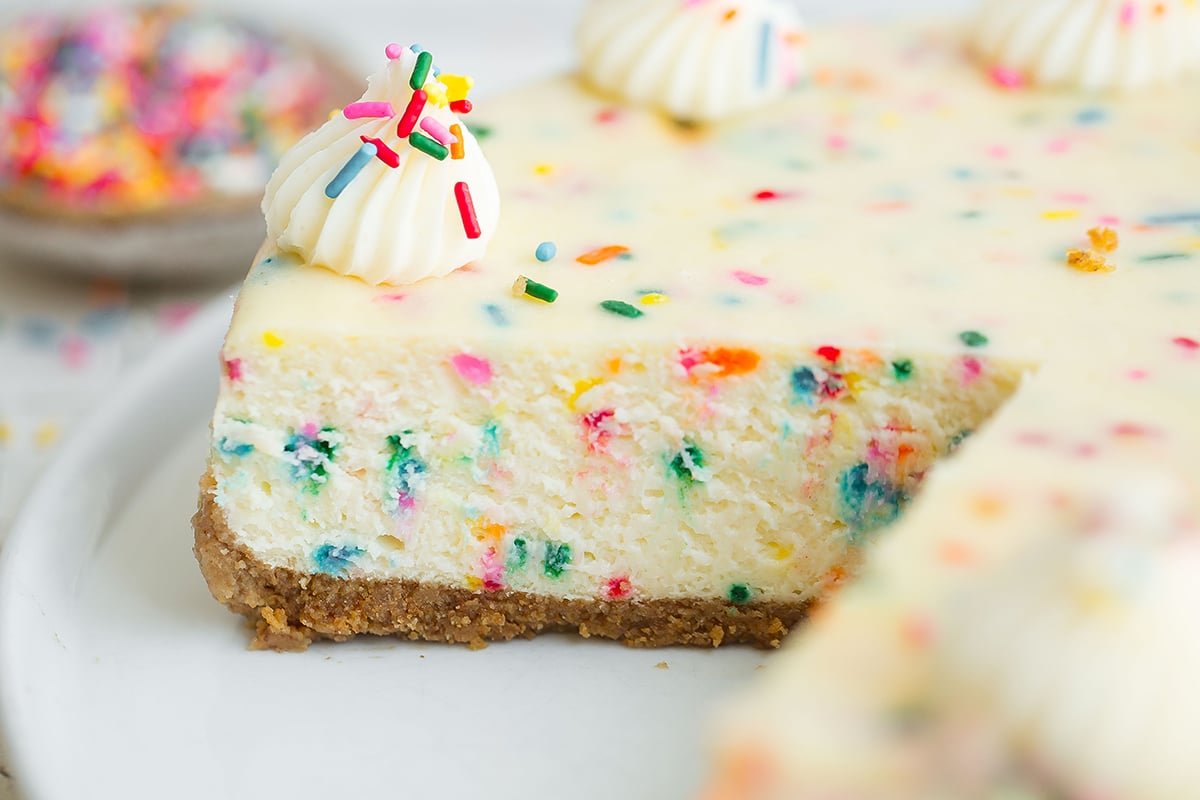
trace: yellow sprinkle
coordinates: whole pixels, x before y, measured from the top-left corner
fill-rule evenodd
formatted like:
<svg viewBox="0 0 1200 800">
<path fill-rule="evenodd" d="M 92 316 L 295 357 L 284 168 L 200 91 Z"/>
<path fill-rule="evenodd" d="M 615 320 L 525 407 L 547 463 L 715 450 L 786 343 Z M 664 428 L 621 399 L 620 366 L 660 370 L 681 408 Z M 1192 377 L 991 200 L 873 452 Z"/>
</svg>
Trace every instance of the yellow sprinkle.
<svg viewBox="0 0 1200 800">
<path fill-rule="evenodd" d="M 670 298 L 665 295 L 660 293 L 650 293 L 643 296 L 640 301 L 642 304 L 649 305 L 656 305 L 668 303 Z"/>
<path fill-rule="evenodd" d="M 1183 240 L 1182 246 L 1188 249 L 1196 250 L 1200 250 L 1200 237 L 1195 237 L 1193 238 Z"/>
<path fill-rule="evenodd" d="M 793 550 L 790 546 L 776 542 L 769 542 L 766 548 L 770 551 L 772 558 L 778 561 L 783 561 L 787 560 L 791 557 Z"/>
<path fill-rule="evenodd" d="M 452 102 L 466 99 L 468 94 L 474 84 L 473 77 L 442 73 L 438 79 L 445 87 L 446 97 Z"/>
<path fill-rule="evenodd" d="M 473 591 L 480 591 L 483 587 L 483 583 L 482 579 L 474 575 L 468 575 L 465 580 L 468 588 Z"/>
<path fill-rule="evenodd" d="M 1035 191 L 1026 187 L 1006 187 L 1002 190 L 1004 194 L 1014 197 L 1027 198 L 1037 195 Z"/>
<path fill-rule="evenodd" d="M 555 169 L 554 165 L 545 163 L 535 165 L 534 170 L 535 174 L 542 175 L 550 175 L 554 173 Z"/>
<path fill-rule="evenodd" d="M 428 102 L 437 107 L 442 108 L 448 106 L 447 94 L 441 85 L 435 83 L 430 85 L 426 88 L 427 98 Z"/>
<path fill-rule="evenodd" d="M 893 128 L 898 127 L 901 123 L 901 118 L 898 114 L 891 112 L 886 112 L 880 115 L 880 123 L 883 128 Z"/>
<path fill-rule="evenodd" d="M 284 340 L 273 332 L 268 331 L 263 334 L 263 341 L 266 346 L 270 348 L 276 348 L 284 346 Z"/>
<path fill-rule="evenodd" d="M 7 444 L 10 442 L 12 434 L 10 426 L 4 422 L 0 422 L 0 444 Z"/>
<path fill-rule="evenodd" d="M 60 435 L 60 429 L 54 422 L 45 422 L 38 426 L 34 433 L 34 442 L 36 447 L 41 448 L 47 448 L 53 445 L 58 439 Z"/>
<path fill-rule="evenodd" d="M 342 109 L 335 108 L 329 112 L 327 119 L 330 120 L 334 119 L 337 116 L 342 113 Z"/>
<path fill-rule="evenodd" d="M 866 382 L 862 374 L 854 372 L 847 372 L 843 377 L 849 390 L 853 394 L 858 394 Z"/>
<path fill-rule="evenodd" d="M 1063 210 L 1050 210 L 1042 213 L 1042 218 L 1048 220 L 1066 220 L 1076 218 L 1080 212 L 1073 209 L 1065 209 Z"/>
<path fill-rule="evenodd" d="M 575 383 L 574 391 L 568 399 L 567 404 L 572 411 L 576 410 L 576 404 L 580 397 L 588 391 L 598 385 L 604 382 L 602 378 L 581 379 Z"/>
</svg>

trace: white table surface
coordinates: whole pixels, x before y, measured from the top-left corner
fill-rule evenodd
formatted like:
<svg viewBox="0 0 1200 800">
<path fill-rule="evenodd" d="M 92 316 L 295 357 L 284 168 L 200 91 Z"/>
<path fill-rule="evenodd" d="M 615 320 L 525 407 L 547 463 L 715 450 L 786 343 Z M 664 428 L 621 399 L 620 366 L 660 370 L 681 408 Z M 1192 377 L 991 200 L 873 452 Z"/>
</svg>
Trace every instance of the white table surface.
<svg viewBox="0 0 1200 800">
<path fill-rule="evenodd" d="M 0 261 L 0 545 L 17 508 L 37 475 L 75 424 L 155 343 L 181 326 L 200 303 L 231 287 L 133 287 L 98 279 L 45 275 L 22 264 Z M 573 64 L 572 27 L 585 0 L 339 0 L 333 3 L 310 0 L 192 0 L 195 6 L 233 10 L 270 24 L 283 25 L 317 36 L 365 74 L 377 66 L 386 43 L 418 41 L 460 72 L 477 76 L 477 94 L 498 91 Z M 973 0 L 796 0 L 808 20 L 892 16 L 903 13 L 934 13 L 970 9 Z M 0 24 L 31 10 L 68 10 L 100 6 L 95 0 L 6 0 L 0 10 Z M 0 756 L 0 800 L 15 800 L 17 793 Z"/>
</svg>

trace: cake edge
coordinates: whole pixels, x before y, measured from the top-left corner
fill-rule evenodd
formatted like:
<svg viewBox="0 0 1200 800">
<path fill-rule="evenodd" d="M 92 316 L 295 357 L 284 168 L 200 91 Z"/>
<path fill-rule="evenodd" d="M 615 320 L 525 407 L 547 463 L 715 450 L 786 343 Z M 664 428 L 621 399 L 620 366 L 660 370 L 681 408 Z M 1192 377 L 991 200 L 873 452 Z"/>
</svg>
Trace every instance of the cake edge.
<svg viewBox="0 0 1200 800">
<path fill-rule="evenodd" d="M 238 542 L 215 499 L 215 480 L 210 470 L 201 478 L 198 508 L 192 520 L 195 538 L 193 551 L 213 597 L 235 613 L 243 615 L 256 626 L 250 649 L 305 650 L 314 639 L 345 641 L 361 633 L 464 644 L 475 650 L 492 641 L 504 641 L 545 632 L 575 632 L 581 636 L 614 639 L 633 647 L 691 646 L 714 647 L 732 643 L 752 644 L 764 648 L 777 648 L 791 627 L 806 617 L 814 601 L 758 601 L 736 606 L 720 598 L 678 598 L 607 600 L 563 599 L 516 591 L 488 592 L 396 579 L 343 578 L 267 565 Z"/>
</svg>

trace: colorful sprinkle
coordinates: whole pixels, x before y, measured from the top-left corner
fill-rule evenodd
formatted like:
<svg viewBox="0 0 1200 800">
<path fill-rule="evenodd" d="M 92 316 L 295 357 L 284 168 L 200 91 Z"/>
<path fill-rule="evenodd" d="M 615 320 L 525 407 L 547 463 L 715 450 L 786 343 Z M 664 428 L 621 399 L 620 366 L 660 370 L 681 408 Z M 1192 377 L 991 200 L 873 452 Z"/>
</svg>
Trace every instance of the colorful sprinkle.
<svg viewBox="0 0 1200 800">
<path fill-rule="evenodd" d="M 438 79 L 446 88 L 447 99 L 452 102 L 462 101 L 466 100 L 467 96 L 474 85 L 474 79 L 468 76 L 448 74 L 441 74 Z"/>
<path fill-rule="evenodd" d="M 359 137 L 363 142 L 371 144 L 376 147 L 376 156 L 390 168 L 397 168 L 399 165 L 399 155 L 381 140 L 363 135 Z"/>
<path fill-rule="evenodd" d="M 728 600 L 735 605 L 744 605 L 750 602 L 752 595 L 752 590 L 748 585 L 739 583 L 731 585 L 727 593 Z"/>
<path fill-rule="evenodd" d="M 742 270 L 735 270 L 732 274 L 733 278 L 744 285 L 753 286 L 764 286 L 769 282 L 769 278 L 757 274 Z"/>
<path fill-rule="evenodd" d="M 367 164 L 377 155 L 378 151 L 374 144 L 366 142 L 356 151 L 327 186 L 325 190 L 326 196 L 331 199 L 336 199 Z"/>
<path fill-rule="evenodd" d="M 482 234 L 481 227 L 476 213 L 468 184 L 460 181 L 455 184 L 454 190 L 456 202 L 459 211 L 465 234 L 467 238 L 472 240 L 480 238 Z"/>
<path fill-rule="evenodd" d="M 546 542 L 543 560 L 543 573 L 548 577 L 557 579 L 564 573 L 571 561 L 571 549 L 568 544 L 557 542 Z"/>
<path fill-rule="evenodd" d="M 519 276 L 514 283 L 512 290 L 514 295 L 519 297 L 524 296 L 547 303 L 554 303 L 558 297 L 557 290 L 528 278 L 524 276 Z"/>
<path fill-rule="evenodd" d="M 505 566 L 506 572 L 510 574 L 518 571 L 522 569 L 526 566 L 528 558 L 528 546 L 525 539 L 519 537 L 513 539 L 508 550 L 505 561 Z"/>
<path fill-rule="evenodd" d="M 839 482 L 839 493 L 843 520 L 850 529 L 852 543 L 859 543 L 863 535 L 868 534 L 895 521 L 908 498 L 904 491 L 881 476 L 873 475 L 868 463 L 861 463 L 843 472 Z"/>
<path fill-rule="evenodd" d="M 629 252 L 629 248 L 624 246 L 616 245 L 610 245 L 587 252 L 577 257 L 577 262 L 589 266 L 593 266 L 623 255 Z"/>
<path fill-rule="evenodd" d="M 633 593 L 633 587 L 630 579 L 626 576 L 617 576 L 608 579 L 604 584 L 604 592 L 606 599 L 613 600 L 622 600 L 631 597 Z"/>
<path fill-rule="evenodd" d="M 450 362 L 460 377 L 468 382 L 477 386 L 485 385 L 493 379 L 493 368 L 488 360 L 466 353 L 459 353 L 451 358 Z"/>
<path fill-rule="evenodd" d="M 217 448 L 220 453 L 230 456 L 240 458 L 250 455 L 255 449 L 253 444 L 232 441 L 226 437 L 221 437 L 217 443 Z"/>
<path fill-rule="evenodd" d="M 420 457 L 415 445 L 405 443 L 411 440 L 413 431 L 405 431 L 401 434 L 387 437 L 387 444 L 389 455 L 385 471 L 385 508 L 392 514 L 410 511 L 414 508 L 416 496 L 424 486 L 428 466 Z"/>
<path fill-rule="evenodd" d="M 423 90 L 418 89 L 413 94 L 402 116 L 397 125 L 397 136 L 401 138 L 407 138 L 414 130 L 428 100 L 428 94 Z"/>
<path fill-rule="evenodd" d="M 989 71 L 989 75 L 993 83 L 1000 88 L 1008 90 L 1014 90 L 1024 88 L 1026 81 L 1024 75 L 1018 70 L 1001 65 L 996 65 Z"/>
<path fill-rule="evenodd" d="M 548 262 L 554 259 L 557 254 L 557 248 L 556 244 L 550 241 L 544 241 L 539 244 L 535 250 L 535 258 L 540 262 Z"/>
<path fill-rule="evenodd" d="M 363 101 L 347 105 L 343 110 L 343 114 L 347 119 L 378 118 L 390 117 L 394 115 L 394 110 L 391 102 L 371 102 Z"/>
<path fill-rule="evenodd" d="M 433 63 L 432 55 L 426 51 L 422 51 L 417 54 L 417 58 L 410 78 L 409 85 L 414 90 L 421 90 L 428 79 Z"/>
<path fill-rule="evenodd" d="M 445 146 L 430 137 L 418 132 L 413 132 L 408 137 L 409 144 L 415 149 L 440 161 L 446 159 L 449 154 L 449 149 Z"/>
<path fill-rule="evenodd" d="M 401 55 L 404 48 L 397 43 L 390 43 L 385 48 L 385 55 L 390 60 L 398 59 Z"/>
<path fill-rule="evenodd" d="M 759 55 L 757 77 L 758 87 L 765 87 L 768 83 L 771 54 L 771 48 L 773 37 L 773 27 L 769 21 L 763 21 L 760 32 Z"/>
<path fill-rule="evenodd" d="M 336 545 L 327 543 L 319 546 L 313 553 L 312 558 L 317 571 L 335 577 L 344 577 L 354 565 L 354 560 L 362 556 L 364 552 L 361 548 L 351 545 Z"/>
<path fill-rule="evenodd" d="M 451 160 L 462 160 L 465 155 L 465 147 L 463 139 L 462 126 L 456 122 L 450 126 L 449 132 L 453 139 L 450 144 Z"/>
<path fill-rule="evenodd" d="M 668 465 L 671 474 L 685 487 L 689 487 L 707 480 L 705 465 L 706 460 L 703 452 L 697 445 L 692 442 L 685 440 L 683 448 L 673 456 Z"/>
<path fill-rule="evenodd" d="M 968 330 L 959 334 L 959 338 L 964 345 L 971 348 L 978 348 L 988 345 L 989 341 L 988 337 L 978 331 Z"/>
<path fill-rule="evenodd" d="M 448 147 L 459 142 L 459 137 L 453 134 L 445 125 L 435 118 L 426 116 L 420 123 L 420 127 L 434 139 L 441 144 Z"/>
<path fill-rule="evenodd" d="M 456 100 L 450 102 L 449 106 L 452 112 L 461 115 L 468 115 L 473 109 L 473 105 L 471 101 L 466 99 Z"/>
<path fill-rule="evenodd" d="M 277 348 L 281 347 L 285 344 L 284 340 L 272 331 L 268 331 L 263 333 L 263 341 L 265 345 L 270 348 Z"/>
<path fill-rule="evenodd" d="M 317 431 L 314 426 L 307 426 L 301 432 L 289 432 L 289 439 L 284 448 L 285 460 L 289 465 L 292 480 L 303 485 L 303 491 L 315 495 L 328 479 L 328 467 L 334 460 L 337 448 L 335 441 L 336 431 L 328 426 Z"/>
<path fill-rule="evenodd" d="M 904 382 L 908 380 L 912 377 L 914 369 L 914 363 L 909 359 L 900 359 L 892 363 L 893 374 L 898 382 Z"/>
<path fill-rule="evenodd" d="M 628 318 L 637 318 L 643 316 L 644 312 L 628 303 L 618 300 L 604 300 L 599 305 L 602 309 L 616 315 Z"/>
</svg>

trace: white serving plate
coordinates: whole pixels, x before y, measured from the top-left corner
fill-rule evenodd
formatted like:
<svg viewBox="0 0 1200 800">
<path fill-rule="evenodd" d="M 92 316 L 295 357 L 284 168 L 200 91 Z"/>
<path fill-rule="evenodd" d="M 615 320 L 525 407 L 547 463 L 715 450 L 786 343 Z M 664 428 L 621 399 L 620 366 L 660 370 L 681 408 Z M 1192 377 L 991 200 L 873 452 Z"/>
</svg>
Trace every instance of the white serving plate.
<svg viewBox="0 0 1200 800">
<path fill-rule="evenodd" d="M 178 336 L 149 359 L 67 442 L 31 496 L 0 555 L 0 725 L 18 785 L 31 800 L 95 797 L 148 798 L 286 797 L 541 798 L 672 798 L 693 795 L 705 771 L 705 732 L 718 701 L 749 681 L 766 654 L 749 648 L 638 650 L 560 635 L 493 645 L 482 651 L 381 638 L 314 646 L 302 655 L 247 651 L 247 627 L 210 597 L 193 558 L 190 523 L 206 449 L 206 426 L 219 378 L 217 352 L 232 306 L 226 298 L 207 308 Z"/>
</svg>

